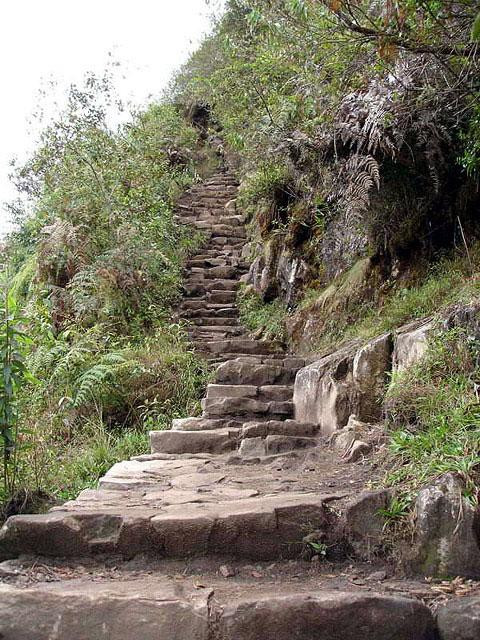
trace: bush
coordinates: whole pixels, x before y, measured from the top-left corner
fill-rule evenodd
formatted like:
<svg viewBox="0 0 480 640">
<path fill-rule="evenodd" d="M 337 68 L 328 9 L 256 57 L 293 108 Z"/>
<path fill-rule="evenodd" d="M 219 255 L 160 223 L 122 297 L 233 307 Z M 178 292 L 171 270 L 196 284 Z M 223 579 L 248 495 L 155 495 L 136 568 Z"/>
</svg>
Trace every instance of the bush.
<svg viewBox="0 0 480 640">
<path fill-rule="evenodd" d="M 277 340 L 283 342 L 286 338 L 286 330 L 285 321 L 287 313 L 287 307 L 279 299 L 267 304 L 262 301 L 261 296 L 248 287 L 241 288 L 237 298 L 237 302 L 239 309 L 241 322 L 249 329 L 253 332 L 261 334 L 262 338 L 269 340 Z"/>
<path fill-rule="evenodd" d="M 202 238 L 174 222 L 173 200 L 196 179 L 194 161 L 197 133 L 172 104 L 154 104 L 132 116 L 132 120 L 115 131 L 108 126 L 106 106 L 116 103 L 108 79 L 88 76 L 84 87 L 71 87 L 67 110 L 42 133 L 41 142 L 30 161 L 16 170 L 16 184 L 28 202 L 28 211 L 18 212 L 19 229 L 8 239 L 5 254 L 14 273 L 13 288 L 24 312 L 24 323 L 33 339 L 26 361 L 38 383 L 25 382 L 18 390 L 20 488 L 47 491 L 58 497 L 70 497 L 79 489 L 93 485 L 114 461 L 147 450 L 147 430 L 168 428 L 173 418 L 195 414 L 209 374 L 207 365 L 193 353 L 184 329 L 172 320 L 172 307 L 180 295 L 183 265 L 191 251 L 202 242 Z"/>
<path fill-rule="evenodd" d="M 467 494 L 473 501 L 477 498 L 475 488 L 478 484 L 480 463 L 480 409 L 477 392 L 477 382 L 480 372 L 480 343 L 468 339 L 464 331 L 457 329 L 436 334 L 431 340 L 426 354 L 420 362 L 394 377 L 386 397 L 390 428 L 389 463 L 391 467 L 387 476 L 387 484 L 410 496 L 410 505 L 418 488 L 444 473 L 453 472 L 461 474 L 467 484 Z"/>
</svg>

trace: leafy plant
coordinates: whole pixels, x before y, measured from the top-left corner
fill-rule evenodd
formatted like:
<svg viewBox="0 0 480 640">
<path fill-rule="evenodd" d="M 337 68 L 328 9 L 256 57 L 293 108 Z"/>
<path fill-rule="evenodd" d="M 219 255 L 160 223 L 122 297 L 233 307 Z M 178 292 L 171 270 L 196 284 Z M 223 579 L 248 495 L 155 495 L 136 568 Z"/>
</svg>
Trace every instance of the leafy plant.
<svg viewBox="0 0 480 640">
<path fill-rule="evenodd" d="M 21 329 L 22 319 L 17 313 L 15 300 L 5 285 L 3 291 L 3 304 L 0 313 L 0 364 L 1 368 L 0 383 L 0 435 L 3 451 L 3 491 L 4 499 L 13 496 L 16 488 L 18 465 L 19 426 L 18 421 L 18 398 L 23 384 L 32 379 L 25 365 L 25 351 L 29 340 L 27 336 Z"/>
<path fill-rule="evenodd" d="M 243 324 L 253 332 L 261 332 L 263 339 L 283 341 L 286 339 L 286 327 L 285 322 L 287 314 L 286 306 L 279 299 L 267 304 L 263 302 L 260 295 L 246 287 L 239 291 L 237 298 L 240 314 L 240 319 Z"/>
</svg>

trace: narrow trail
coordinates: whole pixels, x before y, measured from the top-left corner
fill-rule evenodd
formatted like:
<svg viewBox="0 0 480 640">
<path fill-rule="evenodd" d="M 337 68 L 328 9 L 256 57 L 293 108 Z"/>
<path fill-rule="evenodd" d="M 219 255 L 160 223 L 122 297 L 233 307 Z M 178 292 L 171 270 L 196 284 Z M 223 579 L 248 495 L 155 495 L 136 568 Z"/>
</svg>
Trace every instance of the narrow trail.
<svg viewBox="0 0 480 640">
<path fill-rule="evenodd" d="M 0 575 L 0 639 L 83 639 L 282 640 L 358 640 L 427 640 L 435 638 L 430 610 L 424 605 L 434 603 L 439 595 L 426 584 L 394 578 L 392 568 L 379 562 L 353 563 L 341 537 L 340 514 L 361 492 L 374 474 L 368 462 L 346 465 L 318 434 L 318 426 L 294 421 L 293 385 L 297 371 L 307 362 L 286 353 L 280 344 L 252 339 L 239 321 L 235 295 L 242 275 L 249 269 L 242 253 L 247 239 L 243 218 L 235 209 L 237 179 L 228 173 L 219 173 L 189 191 L 177 205 L 177 219 L 206 233 L 205 245 L 187 263 L 185 293 L 177 314 L 186 321 L 195 349 L 216 365 L 215 382 L 208 385 L 202 416 L 173 421 L 172 430 L 151 432 L 151 453 L 115 465 L 100 481 L 98 489 L 82 491 L 78 498 L 44 514 L 11 517 L 0 533 L 0 556 L 11 559 Z M 332 562 L 313 560 L 310 540 L 332 552 Z"/>
</svg>

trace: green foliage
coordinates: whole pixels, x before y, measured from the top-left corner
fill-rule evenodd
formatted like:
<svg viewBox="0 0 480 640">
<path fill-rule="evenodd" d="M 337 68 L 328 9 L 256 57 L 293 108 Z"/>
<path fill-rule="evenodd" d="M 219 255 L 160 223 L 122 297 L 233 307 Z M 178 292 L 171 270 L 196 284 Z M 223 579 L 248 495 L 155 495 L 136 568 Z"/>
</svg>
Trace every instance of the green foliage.
<svg viewBox="0 0 480 640">
<path fill-rule="evenodd" d="M 471 37 L 473 41 L 479 41 L 480 39 L 480 13 L 478 13 L 472 27 Z"/>
<path fill-rule="evenodd" d="M 0 382 L 0 436 L 3 452 L 2 470 L 3 474 L 3 488 L 2 492 L 4 500 L 12 497 L 15 491 L 18 478 L 19 412 L 19 398 L 24 387 L 33 379 L 25 363 L 25 355 L 30 342 L 29 338 L 22 329 L 23 318 L 18 314 L 16 301 L 8 287 L 4 286 L 2 293 L 2 307 L 0 311 L 0 365 L 1 369 Z"/>
<path fill-rule="evenodd" d="M 21 486 L 65 496 L 94 483 L 116 459 L 147 450 L 147 431 L 152 428 L 168 428 L 173 418 L 195 414 L 209 373 L 206 364 L 193 353 L 183 328 L 172 321 L 171 307 L 179 298 L 184 261 L 202 238 L 174 222 L 172 202 L 196 179 L 195 161 L 197 134 L 173 104 L 152 104 L 115 130 L 108 126 L 116 100 L 109 78 L 87 77 L 83 87 L 71 87 L 66 111 L 44 130 L 39 146 L 30 160 L 16 170 L 16 183 L 27 204 L 24 210 L 17 209 L 18 230 L 9 237 L 5 253 L 13 274 L 12 289 L 23 308 L 23 324 L 35 343 L 25 361 L 39 382 L 35 386 L 16 383 L 15 411 L 22 426 L 22 454 L 17 461 Z M 64 478 L 65 491 L 55 491 L 55 478 Z M 3 431 L 7 438 L 11 432 L 10 426 Z"/>
<path fill-rule="evenodd" d="M 469 176 L 478 176 L 480 169 L 480 107 L 478 104 L 478 100 L 479 96 L 477 94 L 477 103 L 470 118 L 469 125 L 466 131 L 462 133 L 461 137 L 464 144 L 463 153 L 459 160 L 460 163 Z M 480 20 L 478 20 L 479 24 L 480 26 Z"/>
<path fill-rule="evenodd" d="M 406 498 L 402 503 L 405 511 L 410 506 L 416 490 L 442 473 L 456 472 L 464 478 L 469 496 L 474 498 L 480 459 L 480 413 L 476 380 L 478 381 L 480 345 L 476 340 L 469 340 L 463 330 L 454 329 L 434 336 L 422 361 L 394 377 L 386 398 L 391 431 L 390 442 L 390 469 L 387 476 L 387 484 L 401 489 Z"/>
<path fill-rule="evenodd" d="M 480 247 L 477 243 L 470 251 L 470 259 L 464 255 L 446 257 L 429 266 L 428 271 L 416 275 L 416 283 L 409 286 L 393 285 L 389 288 L 385 287 L 382 297 L 369 303 L 357 303 L 344 309 L 336 308 L 334 317 L 330 323 L 327 317 L 322 335 L 318 337 L 315 348 L 319 349 L 354 338 L 368 339 L 385 332 L 390 331 L 409 321 L 433 315 L 452 304 L 459 302 L 468 302 L 480 294 L 480 281 L 478 275 L 480 268 Z M 321 296 L 326 297 L 328 292 L 311 289 L 306 292 L 300 307 L 305 310 L 312 309 L 312 313 L 321 313 L 314 308 Z"/>
<path fill-rule="evenodd" d="M 286 306 L 278 299 L 272 302 L 268 303 L 263 302 L 260 295 L 247 286 L 240 290 L 237 298 L 237 302 L 240 313 L 240 320 L 247 328 L 256 333 L 260 333 L 263 339 L 283 341 L 286 339 L 286 330 L 285 323 L 287 312 Z"/>
</svg>

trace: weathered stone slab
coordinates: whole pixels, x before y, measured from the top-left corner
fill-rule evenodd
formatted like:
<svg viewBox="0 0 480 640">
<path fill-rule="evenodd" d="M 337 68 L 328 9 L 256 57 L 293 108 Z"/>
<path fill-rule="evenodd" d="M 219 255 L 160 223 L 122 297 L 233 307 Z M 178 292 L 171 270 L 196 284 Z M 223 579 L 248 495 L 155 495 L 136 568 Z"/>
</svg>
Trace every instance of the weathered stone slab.
<svg viewBox="0 0 480 640">
<path fill-rule="evenodd" d="M 168 453 L 172 454 L 195 453 L 205 452 L 210 453 L 221 453 L 231 450 L 235 448 L 239 431 L 238 429 L 219 429 L 210 431 L 154 431 L 150 432 L 150 440 L 152 453 Z"/>
<path fill-rule="evenodd" d="M 275 598 L 251 599 L 246 598 L 241 602 L 228 603 L 220 620 L 221 638 L 240 640 L 311 640 L 359 640 L 364 638 L 370 640 L 434 640 L 435 636 L 433 619 L 429 609 L 418 601 L 397 597 L 390 597 L 377 594 L 337 592 L 339 591 L 288 595 Z"/>
<path fill-rule="evenodd" d="M 475 596 L 452 600 L 445 606 L 441 606 L 437 613 L 437 622 L 440 640 L 478 640 L 480 637 L 480 597 Z"/>
<path fill-rule="evenodd" d="M 0 585 L 0 637 L 4 640 L 103 640 L 157 640 L 164 638 L 170 640 L 206 640 L 210 637 L 208 625 L 208 590 L 202 593 L 179 593 L 174 584 L 166 580 L 151 579 L 110 584 L 77 581 L 20 590 L 6 585 Z"/>
</svg>

